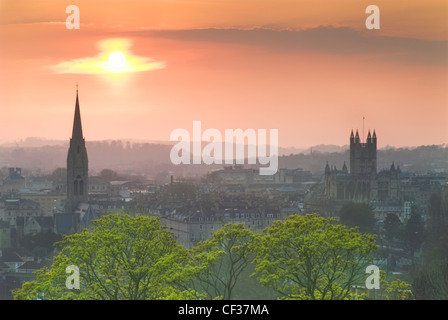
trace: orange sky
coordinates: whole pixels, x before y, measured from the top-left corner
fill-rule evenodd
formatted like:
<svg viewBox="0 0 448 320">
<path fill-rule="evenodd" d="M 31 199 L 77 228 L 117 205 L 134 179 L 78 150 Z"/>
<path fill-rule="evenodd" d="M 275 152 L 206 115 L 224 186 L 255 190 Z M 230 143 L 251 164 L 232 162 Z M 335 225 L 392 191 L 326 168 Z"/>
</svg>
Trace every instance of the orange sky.
<svg viewBox="0 0 448 320">
<path fill-rule="evenodd" d="M 376 129 L 379 147 L 448 143 L 448 3 L 444 0 L 409 1 L 395 0 L 241 0 L 189 1 L 184 0 L 160 1 L 89 1 L 0 0 L 0 142 L 19 141 L 28 137 L 41 137 L 51 139 L 68 139 L 72 125 L 75 99 L 75 84 L 79 83 L 80 102 L 84 133 L 87 140 L 114 139 L 168 140 L 172 130 L 183 127 L 191 132 L 193 120 L 201 120 L 203 128 L 231 129 L 242 128 L 279 129 L 279 146 L 306 147 L 319 144 L 347 145 L 350 129 L 362 129 L 362 118 L 365 117 L 365 130 Z M 142 69 L 137 72 L 114 74 L 77 68 L 81 64 L 104 59 L 112 48 L 107 40 L 120 38 L 126 45 L 126 57 Z M 365 30 L 365 8 L 375 3 L 381 11 L 381 30 Z M 65 7 L 74 3 L 80 8 L 80 30 L 67 30 Z"/>
</svg>

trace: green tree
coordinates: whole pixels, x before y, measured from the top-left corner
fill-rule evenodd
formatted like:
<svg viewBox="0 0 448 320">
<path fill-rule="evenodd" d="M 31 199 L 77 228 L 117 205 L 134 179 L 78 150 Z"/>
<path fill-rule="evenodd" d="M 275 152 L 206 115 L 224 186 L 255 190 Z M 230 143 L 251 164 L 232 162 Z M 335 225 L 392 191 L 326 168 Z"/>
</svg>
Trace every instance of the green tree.
<svg viewBox="0 0 448 320">
<path fill-rule="evenodd" d="M 56 168 L 52 173 L 46 176 L 46 178 L 50 180 L 54 185 L 58 185 L 61 181 L 65 181 L 67 178 L 67 169 L 65 168 Z"/>
<path fill-rule="evenodd" d="M 411 215 L 405 226 L 405 236 L 406 242 L 409 248 L 411 256 L 412 264 L 414 267 L 415 253 L 420 247 L 423 241 L 424 233 L 424 223 L 421 217 L 421 214 L 417 211 L 415 207 L 411 207 Z"/>
<path fill-rule="evenodd" d="M 99 176 L 104 179 L 109 181 L 116 180 L 120 177 L 119 176 L 118 173 L 113 170 L 109 169 L 102 169 Z"/>
<path fill-rule="evenodd" d="M 444 213 L 442 202 L 442 198 L 440 194 L 435 193 L 430 196 L 428 211 L 428 217 L 426 229 L 426 234 L 425 238 L 426 246 L 430 248 L 435 248 L 440 246 L 444 244 L 443 238 L 447 238 L 445 237 L 448 236 L 448 225 L 446 220 L 447 218 Z"/>
<path fill-rule="evenodd" d="M 448 300 L 448 259 L 445 260 L 433 261 L 422 266 L 413 271 L 413 287 L 416 298 L 420 300 Z"/>
<path fill-rule="evenodd" d="M 348 227 L 359 227 L 360 232 L 365 232 L 372 233 L 375 220 L 373 213 L 373 208 L 370 204 L 350 202 L 343 205 L 339 212 L 340 222 Z"/>
<path fill-rule="evenodd" d="M 128 299 L 130 300 L 194 298 L 198 296 L 194 291 L 181 289 L 182 285 L 195 276 L 195 268 L 190 267 L 191 256 L 187 249 L 177 244 L 172 234 L 160 226 L 159 218 L 151 217 L 141 217 L 133 218 L 124 214 L 110 214 L 92 222 L 93 226 L 90 230 L 86 229 L 79 233 L 67 236 L 58 244 L 61 250 L 54 259 L 51 268 L 43 268 L 36 273 L 37 280 L 30 282 L 25 282 L 22 287 L 14 292 L 15 299 L 97 299 L 105 300 Z M 80 290 L 66 288 L 67 277 L 66 268 L 71 265 L 79 267 Z"/>
<path fill-rule="evenodd" d="M 385 235 L 386 239 L 388 242 L 392 242 L 394 239 L 398 237 L 401 223 L 397 215 L 393 213 L 389 213 L 386 217 L 386 218 L 384 222 Z"/>
<path fill-rule="evenodd" d="M 267 229 L 261 240 L 261 244 L 258 248 L 255 262 L 259 281 L 264 285 L 272 287 L 286 299 L 346 299 L 353 298 L 351 291 L 352 285 L 365 281 L 365 264 L 373 251 L 377 248 L 375 235 L 359 233 L 357 229 L 347 227 L 336 223 L 336 219 L 326 219 L 316 214 L 311 214 L 303 216 L 295 215 L 289 217 L 284 221 L 275 221 L 273 225 Z"/>
<path fill-rule="evenodd" d="M 411 290 L 411 285 L 408 283 L 399 279 L 395 279 L 397 280 L 392 281 L 386 290 L 388 300 L 410 300 L 413 298 L 413 294 Z"/>
<path fill-rule="evenodd" d="M 186 182 L 175 182 L 173 183 L 165 186 L 165 195 L 170 198 L 178 198 L 176 197 L 195 199 L 196 197 L 196 188 L 194 184 Z"/>
<path fill-rule="evenodd" d="M 26 235 L 21 239 L 20 243 L 23 247 L 27 249 L 39 257 L 43 257 L 50 253 L 54 248 L 54 244 L 62 239 L 61 235 L 50 231 L 46 231 L 44 232 L 40 232 L 36 234 L 30 235 Z"/>
<path fill-rule="evenodd" d="M 227 224 L 214 233 L 211 239 L 199 243 L 192 251 L 199 266 L 207 266 L 206 268 L 202 268 L 202 272 L 197 276 L 196 281 L 200 288 L 207 293 L 208 298 L 213 299 L 221 298 L 227 300 L 232 299 L 235 287 L 244 270 L 248 267 L 255 257 L 255 249 L 259 237 L 242 224 Z"/>
<path fill-rule="evenodd" d="M 390 282 L 386 280 L 386 274 L 384 271 L 380 271 L 380 277 L 381 287 L 384 294 L 383 295 L 386 300 L 410 300 L 414 298 L 413 292 L 411 290 L 412 286 L 408 283 L 399 279 L 395 279 Z"/>
</svg>

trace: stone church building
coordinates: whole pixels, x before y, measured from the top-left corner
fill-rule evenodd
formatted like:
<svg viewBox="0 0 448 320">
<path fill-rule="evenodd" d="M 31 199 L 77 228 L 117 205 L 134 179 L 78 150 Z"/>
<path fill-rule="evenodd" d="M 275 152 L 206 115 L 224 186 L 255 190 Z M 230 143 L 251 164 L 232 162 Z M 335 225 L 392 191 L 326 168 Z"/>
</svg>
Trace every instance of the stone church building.
<svg viewBox="0 0 448 320">
<path fill-rule="evenodd" d="M 333 200 L 367 202 L 391 202 L 400 200 L 400 168 L 392 164 L 389 170 L 384 170 L 378 173 L 377 170 L 377 138 L 375 130 L 371 136 L 370 130 L 365 142 L 361 142 L 358 131 L 355 136 L 352 129 L 350 137 L 350 172 L 345 162 L 341 170 L 331 167 L 327 163 L 325 169 L 325 193 L 328 198 Z"/>
<path fill-rule="evenodd" d="M 78 94 L 78 89 L 76 95 L 74 118 L 72 133 L 67 158 L 67 198 L 64 212 L 55 214 L 55 228 L 57 233 L 61 233 L 68 234 L 80 231 L 82 227 L 88 226 L 90 221 L 98 218 L 94 210 L 88 203 L 88 158 L 84 135 L 83 134 L 80 110 Z"/>
</svg>

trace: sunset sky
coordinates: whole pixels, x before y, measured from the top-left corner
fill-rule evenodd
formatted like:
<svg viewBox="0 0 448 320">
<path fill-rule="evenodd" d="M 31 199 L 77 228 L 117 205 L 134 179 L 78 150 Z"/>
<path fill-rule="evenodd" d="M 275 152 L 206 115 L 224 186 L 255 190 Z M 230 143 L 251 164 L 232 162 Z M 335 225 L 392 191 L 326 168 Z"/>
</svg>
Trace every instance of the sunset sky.
<svg viewBox="0 0 448 320">
<path fill-rule="evenodd" d="M 362 131 L 365 116 L 365 131 L 376 129 L 379 149 L 388 145 L 397 147 L 448 143 L 448 2 L 443 0 L 197 0 L 119 1 L 0 0 L 0 143 L 19 141 L 28 137 L 67 140 L 71 134 L 77 82 L 85 139 L 90 140 L 117 139 L 168 140 L 173 129 L 184 128 L 191 132 L 193 120 L 201 120 L 203 129 L 278 129 L 280 146 L 301 148 L 321 144 L 347 145 L 351 129 Z M 366 30 L 366 7 L 373 4 L 380 8 L 381 30 Z M 66 29 L 66 7 L 71 4 L 78 5 L 80 12 L 80 29 Z M 115 51 L 123 53 L 116 55 L 109 63 L 109 55 Z"/>
</svg>

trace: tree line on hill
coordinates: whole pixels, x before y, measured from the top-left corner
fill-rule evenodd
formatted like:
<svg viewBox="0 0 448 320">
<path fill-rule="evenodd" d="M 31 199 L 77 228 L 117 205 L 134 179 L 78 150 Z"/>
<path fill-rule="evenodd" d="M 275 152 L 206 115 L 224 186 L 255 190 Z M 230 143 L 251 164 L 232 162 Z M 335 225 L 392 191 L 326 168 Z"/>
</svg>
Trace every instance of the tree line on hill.
<svg viewBox="0 0 448 320">
<path fill-rule="evenodd" d="M 193 166 L 189 166 L 187 171 L 183 166 L 176 166 L 171 163 L 169 155 L 172 147 L 170 144 L 133 142 L 116 140 L 117 141 L 86 141 L 89 159 L 89 167 L 94 175 L 106 168 L 125 173 L 145 174 L 152 177 L 163 172 L 176 171 L 177 175 L 204 174 L 211 169 L 222 168 L 222 165 L 197 165 L 191 170 Z M 0 145 L 0 173 L 4 177 L 7 173 L 7 167 L 22 167 L 24 174 L 31 175 L 47 174 L 57 168 L 66 166 L 66 159 L 68 146 L 63 144 L 57 145 L 45 145 L 36 147 L 28 146 L 20 146 Z M 443 169 L 448 170 L 448 147 L 444 145 L 433 145 L 410 148 L 390 148 L 378 150 L 378 170 L 389 168 L 392 162 L 401 167 L 402 171 L 425 173 L 429 170 L 438 170 Z M 327 161 L 341 170 L 344 162 L 349 163 L 349 150 L 341 148 L 333 152 L 319 151 L 281 154 L 279 158 L 279 168 L 302 168 L 318 175 L 322 173 Z"/>
</svg>

